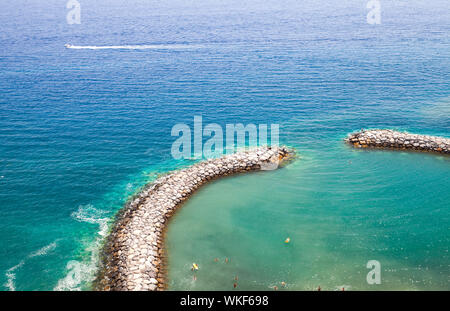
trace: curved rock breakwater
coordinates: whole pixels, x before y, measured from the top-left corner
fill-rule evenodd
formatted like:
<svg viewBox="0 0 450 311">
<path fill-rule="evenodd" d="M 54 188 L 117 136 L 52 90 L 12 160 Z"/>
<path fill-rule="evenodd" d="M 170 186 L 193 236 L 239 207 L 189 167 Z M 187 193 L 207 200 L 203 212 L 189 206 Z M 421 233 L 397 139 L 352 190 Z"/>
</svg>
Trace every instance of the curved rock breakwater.
<svg viewBox="0 0 450 311">
<path fill-rule="evenodd" d="M 358 148 L 366 148 L 370 147 L 375 148 L 396 149 L 400 149 L 440 153 L 445 154 L 450 154 L 450 139 L 436 136 L 420 135 L 384 129 L 376 129 L 372 130 L 363 130 L 359 132 L 351 134 L 346 138 L 346 142 L 347 142 Z"/>
<path fill-rule="evenodd" d="M 105 245 L 104 252 L 103 265 L 96 286 L 100 290 L 141 290 L 146 291 L 163 290 L 165 286 L 164 253 L 163 245 L 164 229 L 169 218 L 180 204 L 184 202 L 195 190 L 212 179 L 238 173 L 259 170 L 269 170 L 277 168 L 279 164 L 293 158 L 294 152 L 285 147 L 259 147 L 218 158 L 202 161 L 184 169 L 172 172 L 160 178 L 148 185 L 123 208 L 119 214 Z"/>
</svg>

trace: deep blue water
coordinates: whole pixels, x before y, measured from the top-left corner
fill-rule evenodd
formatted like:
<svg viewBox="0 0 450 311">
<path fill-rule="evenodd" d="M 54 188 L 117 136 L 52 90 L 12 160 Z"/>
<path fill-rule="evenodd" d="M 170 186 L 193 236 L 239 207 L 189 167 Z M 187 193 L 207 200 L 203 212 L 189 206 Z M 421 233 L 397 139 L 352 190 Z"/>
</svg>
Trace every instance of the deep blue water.
<svg viewBox="0 0 450 311">
<path fill-rule="evenodd" d="M 382 25 L 369 25 L 366 21 L 366 1 L 180 1 L 81 1 L 81 25 L 67 25 L 65 1 L 18 1 L 3 3 L 0 15 L 0 216 L 0 284 L 4 290 L 88 289 L 95 272 L 98 250 L 108 222 L 130 194 L 156 175 L 184 164 L 171 158 L 171 127 L 180 122 L 192 125 L 194 115 L 202 115 L 205 123 L 280 123 L 280 142 L 294 146 L 308 157 L 333 157 L 326 151 L 334 151 L 348 132 L 362 128 L 385 127 L 450 137 L 450 12 L 447 0 L 417 1 L 382 1 Z M 437 240 L 439 253 L 433 253 L 433 272 L 440 275 L 430 288 L 443 288 L 442 274 L 448 274 L 449 214 L 448 208 L 450 173 L 448 159 L 427 158 L 423 180 L 435 181 L 427 189 L 420 174 L 414 174 L 420 187 L 411 195 L 420 198 L 432 192 L 436 205 L 431 214 L 440 220 L 429 233 L 429 241 Z M 130 49 L 65 49 L 65 43 L 84 46 L 163 45 L 159 48 L 134 50 Z M 372 160 L 360 163 L 373 175 L 384 159 L 376 152 Z M 403 176 L 411 168 L 397 159 L 386 163 L 398 169 L 395 176 Z M 320 178 L 310 183 L 320 190 L 327 181 Z M 390 182 L 368 178 L 357 182 Z M 409 241 L 411 251 L 422 245 Z M 403 231 L 414 230 L 416 223 L 410 227 L 401 227 Z M 330 158 L 322 168 L 334 166 Z M 420 226 L 429 226 L 431 221 L 427 218 Z"/>
</svg>

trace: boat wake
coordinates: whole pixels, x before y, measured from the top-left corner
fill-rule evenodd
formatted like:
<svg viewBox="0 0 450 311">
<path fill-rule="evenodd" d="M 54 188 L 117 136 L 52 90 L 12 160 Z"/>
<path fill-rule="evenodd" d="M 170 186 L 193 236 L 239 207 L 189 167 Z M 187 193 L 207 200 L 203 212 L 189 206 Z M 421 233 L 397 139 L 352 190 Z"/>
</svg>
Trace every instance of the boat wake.
<svg viewBox="0 0 450 311">
<path fill-rule="evenodd" d="M 156 50 L 172 50 L 193 49 L 197 49 L 203 47 L 202 45 L 182 44 L 165 44 L 143 45 L 122 45 L 102 46 L 90 45 L 84 46 L 80 46 L 68 44 L 65 44 L 65 47 L 69 49 L 77 49 L 100 50 L 113 49 L 134 50 L 145 50 L 149 49 Z"/>
</svg>

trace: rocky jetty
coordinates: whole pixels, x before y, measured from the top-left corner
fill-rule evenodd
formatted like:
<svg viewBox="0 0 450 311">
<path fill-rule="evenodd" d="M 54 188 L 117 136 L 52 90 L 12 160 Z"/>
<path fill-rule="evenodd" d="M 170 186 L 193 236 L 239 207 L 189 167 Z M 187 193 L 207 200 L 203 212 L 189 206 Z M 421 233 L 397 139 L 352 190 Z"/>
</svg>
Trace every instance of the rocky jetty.
<svg viewBox="0 0 450 311">
<path fill-rule="evenodd" d="M 351 134 L 346 138 L 347 142 L 358 148 L 366 148 L 370 147 L 375 148 L 400 149 L 439 153 L 446 154 L 450 154 L 450 139 L 434 136 L 413 134 L 409 133 L 383 129 L 375 129 L 373 130 L 363 130 L 359 132 Z"/>
<path fill-rule="evenodd" d="M 158 179 L 149 185 L 126 205 L 119 214 L 105 245 L 103 263 L 96 287 L 100 290 L 135 290 L 150 291 L 161 290 L 165 289 L 164 249 L 163 244 L 165 227 L 169 218 L 180 205 L 197 189 L 202 185 L 215 178 L 248 171 L 277 169 L 278 165 L 293 157 L 293 151 L 283 147 L 259 147 L 218 158 L 203 161 L 184 169 L 172 172 Z"/>
</svg>

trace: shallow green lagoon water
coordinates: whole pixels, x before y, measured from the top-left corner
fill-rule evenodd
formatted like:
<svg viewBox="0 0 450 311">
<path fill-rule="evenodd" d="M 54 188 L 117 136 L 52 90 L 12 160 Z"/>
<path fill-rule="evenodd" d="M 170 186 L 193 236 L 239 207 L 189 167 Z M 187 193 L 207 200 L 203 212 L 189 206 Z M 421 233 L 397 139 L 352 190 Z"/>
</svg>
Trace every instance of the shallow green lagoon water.
<svg viewBox="0 0 450 311">
<path fill-rule="evenodd" d="M 306 152 L 294 163 L 275 172 L 261 172 L 228 178 L 211 183 L 200 190 L 178 211 L 170 224 L 167 237 L 170 290 L 231 290 L 237 276 L 238 290 L 268 290 L 277 285 L 279 289 L 298 290 L 312 290 L 319 286 L 326 290 L 341 289 L 362 290 L 449 289 L 448 277 L 449 259 L 449 210 L 450 194 L 448 187 L 450 180 L 450 159 L 426 154 L 355 150 L 337 142 L 329 151 Z M 369 260 L 378 260 L 381 265 L 381 285 L 367 285 L 366 276 L 369 271 L 365 266 Z M 195 281 L 190 270 L 193 261 L 200 266 Z M 283 243 L 290 236 L 290 244 Z"/>
</svg>

